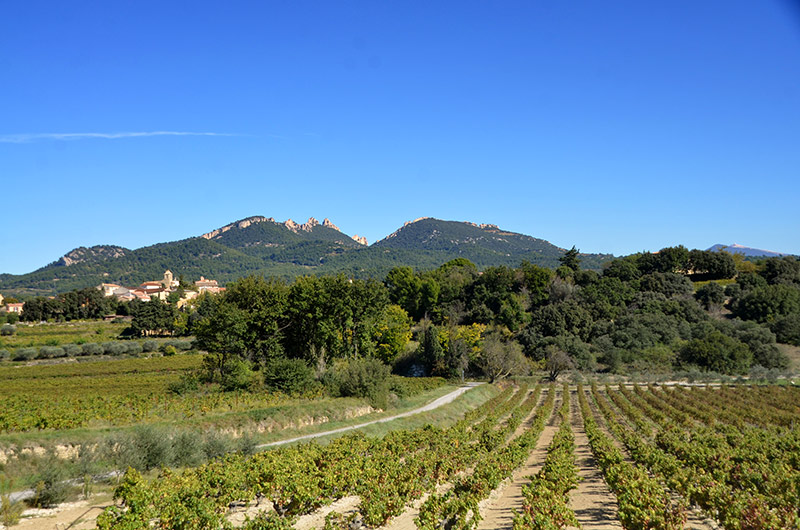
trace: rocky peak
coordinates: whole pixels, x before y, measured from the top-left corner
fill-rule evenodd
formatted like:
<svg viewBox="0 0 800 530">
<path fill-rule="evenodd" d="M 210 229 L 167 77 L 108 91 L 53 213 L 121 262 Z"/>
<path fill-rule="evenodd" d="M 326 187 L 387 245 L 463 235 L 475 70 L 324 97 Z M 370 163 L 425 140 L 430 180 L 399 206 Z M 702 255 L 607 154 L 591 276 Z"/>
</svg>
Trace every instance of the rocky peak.
<svg viewBox="0 0 800 530">
<path fill-rule="evenodd" d="M 263 222 L 274 222 L 274 218 L 269 218 L 261 216 L 252 216 L 229 224 L 200 236 L 201 237 L 209 240 L 219 236 L 223 233 L 234 228 L 244 229 L 253 224 Z"/>
<path fill-rule="evenodd" d="M 331 222 L 329 218 L 325 218 L 323 221 L 322 225 L 325 227 L 333 229 L 337 231 L 341 231 L 338 226 L 337 226 Z"/>
<path fill-rule="evenodd" d="M 351 236 L 353 240 L 365 246 L 369 245 L 368 244 L 366 237 L 355 234 L 356 235 Z"/>
<path fill-rule="evenodd" d="M 290 219 L 283 223 L 286 228 L 296 233 L 300 231 L 311 232 L 313 228 L 320 225 L 320 224 L 314 217 L 310 217 L 306 223 L 299 224 Z"/>
<path fill-rule="evenodd" d="M 56 261 L 55 265 L 67 267 L 79 263 L 92 260 L 96 261 L 124 257 L 129 250 L 122 247 L 116 246 L 99 245 L 91 247 L 79 247 L 71 251 Z"/>
</svg>

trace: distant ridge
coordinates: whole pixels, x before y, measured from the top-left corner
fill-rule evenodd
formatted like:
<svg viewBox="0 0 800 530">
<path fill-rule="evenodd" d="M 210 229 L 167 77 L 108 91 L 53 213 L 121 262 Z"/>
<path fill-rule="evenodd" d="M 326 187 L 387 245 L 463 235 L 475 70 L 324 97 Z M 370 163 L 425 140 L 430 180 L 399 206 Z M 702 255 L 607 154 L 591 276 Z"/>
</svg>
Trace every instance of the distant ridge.
<svg viewBox="0 0 800 530">
<path fill-rule="evenodd" d="M 423 217 L 409 222 L 385 238 L 370 245 L 362 236 L 345 234 L 329 219 L 325 218 L 321 223 L 311 216 L 304 224 L 289 219 L 283 222 L 264 216 L 250 216 L 194 237 L 178 241 L 160 243 L 133 250 L 111 245 L 77 248 L 46 266 L 23 275 L 0 274 L 0 293 L 26 296 L 57 293 L 111 282 L 131 286 L 162 277 L 166 268 L 190 281 L 203 276 L 216 279 L 223 284 L 249 274 L 293 278 L 297 276 L 344 273 L 351 277 L 370 277 L 381 279 L 395 266 L 408 266 L 420 270 L 433 269 L 455 258 L 467 258 L 481 269 L 500 265 L 516 267 L 524 260 L 537 265 L 556 268 L 565 250 L 543 239 L 503 230 L 494 224 L 480 224 Z M 598 270 L 614 256 L 606 254 L 581 254 L 582 268 Z"/>
<path fill-rule="evenodd" d="M 725 251 L 731 253 L 736 253 L 741 254 L 747 257 L 780 257 L 789 255 L 789 254 L 754 248 L 741 245 L 735 243 L 730 245 L 716 244 L 706 250 L 715 251 Z"/>
</svg>

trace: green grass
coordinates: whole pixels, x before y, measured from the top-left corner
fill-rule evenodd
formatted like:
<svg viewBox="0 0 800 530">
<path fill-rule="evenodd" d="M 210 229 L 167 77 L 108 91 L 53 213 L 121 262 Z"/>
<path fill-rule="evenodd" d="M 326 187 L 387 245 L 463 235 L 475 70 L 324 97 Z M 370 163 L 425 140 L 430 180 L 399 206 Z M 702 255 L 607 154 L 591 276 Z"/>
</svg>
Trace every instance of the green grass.
<svg viewBox="0 0 800 530">
<path fill-rule="evenodd" d="M 474 388 L 466 392 L 450 403 L 433 410 L 394 420 L 390 422 L 380 423 L 365 426 L 359 429 L 367 436 L 374 437 L 381 437 L 391 431 L 403 429 L 416 429 L 431 424 L 441 428 L 449 427 L 462 418 L 466 412 L 477 407 L 494 396 L 500 391 L 493 385 L 485 384 Z M 315 431 L 292 433 L 282 432 L 278 439 L 285 439 L 310 433 Z M 343 435 L 347 432 L 316 438 L 318 442 L 323 443 Z M 376 419 L 379 417 L 370 415 L 359 419 L 360 421 L 350 422 L 351 425 L 355 425 Z M 349 425 L 330 425 L 320 429 L 316 432 L 330 430 Z M 395 410 L 385 415 L 393 415 L 403 412 L 402 410 Z M 455 389 L 455 387 L 449 387 L 447 392 L 441 392 L 441 396 Z M 435 398 L 435 397 L 418 404 L 421 406 Z"/>
<path fill-rule="evenodd" d="M 701 287 L 708 284 L 712 283 L 716 283 L 723 287 L 723 288 L 729 285 L 736 283 L 736 279 L 722 279 L 718 280 L 708 280 L 693 282 L 693 285 L 696 291 Z"/>
</svg>

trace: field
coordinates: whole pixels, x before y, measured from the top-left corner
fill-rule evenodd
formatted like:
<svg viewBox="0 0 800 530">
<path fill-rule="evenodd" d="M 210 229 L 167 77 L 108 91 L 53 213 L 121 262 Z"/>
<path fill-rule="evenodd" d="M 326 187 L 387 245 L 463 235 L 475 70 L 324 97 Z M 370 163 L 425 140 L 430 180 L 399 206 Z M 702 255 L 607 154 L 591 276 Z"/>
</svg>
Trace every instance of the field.
<svg viewBox="0 0 800 530">
<path fill-rule="evenodd" d="M 74 321 L 63 323 L 43 323 L 31 324 L 23 322 L 16 323 L 17 331 L 14 335 L 0 337 L 0 349 L 12 350 L 18 348 L 27 347 L 58 346 L 68 344 L 81 344 L 91 342 L 101 342 L 116 339 L 119 335 L 130 324 L 124 323 L 93 321 Z"/>
<path fill-rule="evenodd" d="M 219 528 L 229 525 L 251 528 L 310 528 L 309 520 L 329 528 L 381 527 L 392 528 L 562 528 L 579 524 L 584 528 L 660 528 L 791 529 L 800 527 L 800 433 L 793 427 L 800 418 L 800 390 L 794 387 L 756 386 L 682 388 L 647 386 L 586 387 L 528 386 L 511 386 L 449 427 L 393 431 L 378 439 L 355 433 L 324 444 L 304 444 L 249 456 L 232 455 L 199 467 L 144 480 L 137 472 L 128 472 L 117 495 L 122 504 L 108 509 L 98 520 L 100 528 L 184 528 Z"/>
</svg>

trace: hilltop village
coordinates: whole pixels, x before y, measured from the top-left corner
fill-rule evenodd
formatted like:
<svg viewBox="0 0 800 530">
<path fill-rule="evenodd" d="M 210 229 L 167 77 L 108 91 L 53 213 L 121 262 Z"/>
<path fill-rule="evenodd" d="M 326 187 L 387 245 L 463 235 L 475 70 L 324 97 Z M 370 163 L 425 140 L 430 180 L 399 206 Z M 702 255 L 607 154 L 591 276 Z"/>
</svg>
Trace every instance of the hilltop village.
<svg viewBox="0 0 800 530">
<path fill-rule="evenodd" d="M 165 301 L 170 294 L 179 292 L 180 296 L 177 306 L 182 307 L 186 302 L 195 298 L 202 293 L 217 293 L 224 292 L 226 288 L 218 286 L 218 281 L 201 276 L 200 279 L 189 285 L 183 284 L 176 278 L 170 270 L 166 270 L 161 280 L 144 282 L 136 287 L 126 287 L 112 283 L 102 283 L 97 287 L 105 297 L 113 297 L 120 302 L 127 302 L 137 299 L 143 301 L 149 301 L 155 299 Z"/>
</svg>

